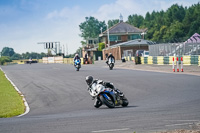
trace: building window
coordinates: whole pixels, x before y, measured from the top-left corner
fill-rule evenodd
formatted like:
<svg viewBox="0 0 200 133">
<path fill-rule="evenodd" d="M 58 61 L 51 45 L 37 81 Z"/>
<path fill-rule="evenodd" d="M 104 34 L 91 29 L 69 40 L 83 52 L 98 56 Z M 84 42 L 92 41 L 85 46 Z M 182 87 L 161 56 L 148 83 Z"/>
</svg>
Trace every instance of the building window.
<svg viewBox="0 0 200 133">
<path fill-rule="evenodd" d="M 93 44 L 93 40 L 88 40 L 88 44 Z"/>
<path fill-rule="evenodd" d="M 110 41 L 120 41 L 121 40 L 121 36 L 117 35 L 110 35 L 109 38 Z"/>
<path fill-rule="evenodd" d="M 128 40 L 141 39 L 141 36 L 138 34 L 132 34 L 134 35 L 129 35 L 128 38 Z"/>
</svg>

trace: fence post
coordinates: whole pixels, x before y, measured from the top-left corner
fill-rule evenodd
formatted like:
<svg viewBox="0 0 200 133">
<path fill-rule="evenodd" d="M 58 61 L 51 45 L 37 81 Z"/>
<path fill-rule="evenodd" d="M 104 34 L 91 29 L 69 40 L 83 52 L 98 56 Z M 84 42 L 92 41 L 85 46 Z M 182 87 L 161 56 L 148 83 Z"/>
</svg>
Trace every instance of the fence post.
<svg viewBox="0 0 200 133">
<path fill-rule="evenodd" d="M 173 59 L 172 63 L 173 65 L 172 64 L 173 72 L 175 72 L 174 60 L 174 56 Z"/>
<path fill-rule="evenodd" d="M 179 60 L 177 56 L 177 72 L 179 72 Z"/>
<path fill-rule="evenodd" d="M 181 72 L 183 72 L 183 57 L 181 57 Z"/>
</svg>

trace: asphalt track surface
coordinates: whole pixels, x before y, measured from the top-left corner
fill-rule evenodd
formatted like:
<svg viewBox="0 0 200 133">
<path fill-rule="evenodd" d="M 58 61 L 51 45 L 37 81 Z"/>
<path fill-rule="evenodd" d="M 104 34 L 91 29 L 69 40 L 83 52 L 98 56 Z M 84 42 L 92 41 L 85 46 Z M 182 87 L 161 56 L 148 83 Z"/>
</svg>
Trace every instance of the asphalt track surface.
<svg viewBox="0 0 200 133">
<path fill-rule="evenodd" d="M 0 118 L 0 133 L 100 133 L 131 133 L 135 132 L 140 133 L 147 133 L 171 129 L 194 128 L 196 124 L 200 124 L 200 76 L 184 75 L 166 73 L 131 70 L 115 68 L 111 70 L 104 66 L 98 65 L 83 65 L 79 72 L 76 72 L 73 65 L 59 64 L 34 64 L 30 65 L 26 64 L 22 65 L 2 66 L 2 68 L 7 75 L 25 96 L 30 108 L 30 112 L 22 117 L 6 118 Z M 93 106 L 93 101 L 87 91 L 87 86 L 85 82 L 85 78 L 87 75 L 91 75 L 95 78 L 101 79 L 107 81 L 111 81 L 118 88 L 123 91 L 129 101 L 129 106 L 124 108 L 122 107 L 117 107 L 113 109 L 109 109 L 105 105 L 97 109 Z"/>
</svg>

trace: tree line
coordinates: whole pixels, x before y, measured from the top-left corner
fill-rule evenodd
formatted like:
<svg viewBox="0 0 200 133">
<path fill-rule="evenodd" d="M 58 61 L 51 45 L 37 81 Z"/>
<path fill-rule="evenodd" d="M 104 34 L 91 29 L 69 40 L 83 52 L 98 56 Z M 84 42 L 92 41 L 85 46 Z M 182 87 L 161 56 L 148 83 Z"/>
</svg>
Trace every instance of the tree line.
<svg viewBox="0 0 200 133">
<path fill-rule="evenodd" d="M 46 57 L 48 55 L 42 52 L 42 53 L 31 52 L 31 53 L 28 52 L 20 54 L 15 52 L 13 48 L 5 47 L 4 47 L 0 53 L 1 57 L 0 55 L 0 64 L 2 65 L 6 62 L 12 62 L 10 61 L 14 60 L 31 59 L 29 58 L 34 59 L 42 59 L 42 57 Z"/>
<path fill-rule="evenodd" d="M 12 60 L 18 60 L 31 59 L 29 58 L 34 59 L 42 59 L 43 57 L 52 56 L 52 54 L 50 50 L 49 49 L 48 53 L 41 52 L 41 53 L 32 52 L 28 52 L 20 54 L 15 52 L 13 48 L 8 47 L 4 47 L 2 50 L 1 52 L 0 50 L 0 65 L 2 65 L 6 62 L 12 62 Z M 68 58 L 73 58 L 75 54 L 76 53 L 80 53 L 80 47 L 74 54 L 70 54 L 63 57 Z"/>
<path fill-rule="evenodd" d="M 187 7 L 183 7 L 182 5 L 174 4 L 169 8 L 165 11 L 162 10 L 160 11 L 147 12 L 145 16 L 134 14 L 128 16 L 128 20 L 126 22 L 132 25 L 141 29 L 146 29 L 147 31 L 145 35 L 145 39 L 160 43 L 167 42 L 180 42 L 185 41 L 189 38 L 195 33 L 200 33 L 200 4 L 199 2 L 196 4 L 191 5 L 193 6 Z M 105 31 L 107 28 L 105 21 L 100 21 L 93 17 L 86 17 L 86 18 L 85 22 L 81 23 L 79 26 L 81 32 L 80 36 L 85 40 L 88 38 L 98 38 L 98 37 L 100 33 Z M 116 19 L 114 20 L 109 20 L 108 22 L 108 26 L 109 28 L 118 23 L 120 19 Z M 83 45 L 87 44 L 83 41 L 82 42 L 81 41 L 82 45 Z"/>
</svg>

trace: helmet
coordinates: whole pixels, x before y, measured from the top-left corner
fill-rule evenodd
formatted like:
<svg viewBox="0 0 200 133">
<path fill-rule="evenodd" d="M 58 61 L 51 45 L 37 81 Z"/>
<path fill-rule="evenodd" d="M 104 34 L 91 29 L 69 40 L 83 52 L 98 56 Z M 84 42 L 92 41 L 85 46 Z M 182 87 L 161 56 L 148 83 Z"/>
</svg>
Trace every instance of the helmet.
<svg viewBox="0 0 200 133">
<path fill-rule="evenodd" d="M 109 55 L 112 55 L 112 53 L 109 53 Z"/>
<path fill-rule="evenodd" d="M 86 82 L 89 86 L 93 81 L 93 77 L 91 76 L 87 76 L 86 78 Z"/>
<path fill-rule="evenodd" d="M 76 58 L 78 55 L 79 54 L 75 54 Z"/>
</svg>

